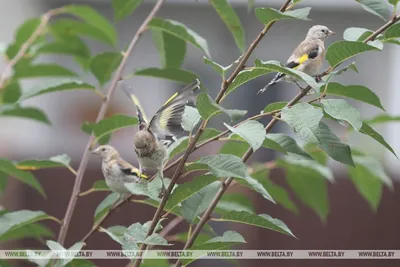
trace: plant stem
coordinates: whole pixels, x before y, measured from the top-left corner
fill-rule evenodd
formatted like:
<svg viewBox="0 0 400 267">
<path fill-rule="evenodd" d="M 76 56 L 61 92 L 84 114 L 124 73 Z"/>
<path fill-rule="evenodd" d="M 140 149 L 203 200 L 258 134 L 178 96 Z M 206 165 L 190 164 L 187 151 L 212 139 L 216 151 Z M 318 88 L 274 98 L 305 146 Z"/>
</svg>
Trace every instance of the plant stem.
<svg viewBox="0 0 400 267">
<path fill-rule="evenodd" d="M 112 80 L 105 99 L 104 99 L 96 120 L 98 122 L 103 119 L 107 110 L 112 95 L 116 88 L 129 57 L 137 43 L 142 33 L 146 30 L 147 26 L 150 21 L 155 15 L 160 8 L 164 1 L 165 0 L 158 0 L 151 11 L 137 31 L 132 39 Z M 91 135 L 87 144 L 78 169 L 72 193 L 64 219 L 60 231 L 57 242 L 62 245 L 64 244 L 69 225 L 75 208 L 84 174 L 87 166 L 90 153 L 90 146 L 96 138 L 92 135 Z"/>
<path fill-rule="evenodd" d="M 233 176 L 228 178 L 226 178 L 222 185 L 217 194 L 210 205 L 204 213 L 196 227 L 193 231 L 191 237 L 187 241 L 183 249 L 184 250 L 189 248 L 194 242 L 196 238 L 204 226 L 210 218 L 213 211 L 219 201 L 233 180 Z M 381 33 L 400 19 L 400 16 L 394 16 L 394 18 L 388 22 L 383 26 L 377 30 L 368 38 L 363 42 L 366 43 L 373 40 Z M 309 85 L 305 90 L 303 90 L 290 101 L 286 106 L 287 107 L 293 106 L 295 104 L 305 96 L 311 88 Z M 274 116 L 265 128 L 266 133 L 269 133 L 278 120 Z M 247 161 L 253 153 L 252 149 L 250 147 L 246 152 L 242 158 L 243 162 Z M 323 73 L 323 77 L 328 74 L 334 69 L 329 68 L 328 70 Z M 182 264 L 178 259 L 174 267 L 180 267 Z M 281 115 L 277 115 L 278 118 Z"/>
</svg>

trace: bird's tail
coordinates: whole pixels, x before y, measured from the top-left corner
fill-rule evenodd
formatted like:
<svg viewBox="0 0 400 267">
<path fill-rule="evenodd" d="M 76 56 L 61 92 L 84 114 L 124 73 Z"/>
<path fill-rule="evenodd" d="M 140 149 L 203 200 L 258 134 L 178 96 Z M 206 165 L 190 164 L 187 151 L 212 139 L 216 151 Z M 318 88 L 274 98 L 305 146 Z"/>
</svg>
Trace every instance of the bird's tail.
<svg viewBox="0 0 400 267">
<path fill-rule="evenodd" d="M 257 94 L 260 94 L 265 92 L 270 86 L 274 85 L 283 79 L 283 77 L 287 74 L 281 73 L 277 73 L 273 79 L 263 88 L 259 90 Z"/>
</svg>

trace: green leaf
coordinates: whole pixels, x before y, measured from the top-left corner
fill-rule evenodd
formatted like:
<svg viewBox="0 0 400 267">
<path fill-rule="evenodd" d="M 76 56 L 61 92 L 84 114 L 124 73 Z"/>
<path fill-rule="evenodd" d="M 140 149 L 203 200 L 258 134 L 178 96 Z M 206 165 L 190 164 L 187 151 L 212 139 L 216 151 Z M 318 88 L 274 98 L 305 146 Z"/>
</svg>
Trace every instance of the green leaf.
<svg viewBox="0 0 400 267">
<path fill-rule="evenodd" d="M 8 116 L 17 117 L 35 120 L 46 124 L 51 125 L 51 123 L 48 118 L 46 114 L 41 110 L 37 108 L 31 107 L 26 107 L 13 106 L 9 107 L 4 107 L 2 110 L 0 106 L 0 117 L 3 116 Z"/>
<path fill-rule="evenodd" d="M 48 160 L 37 160 L 39 159 L 26 160 L 19 162 L 16 166 L 18 169 L 23 170 L 34 170 L 50 168 L 69 167 L 70 161 L 71 160 L 69 156 L 65 154 L 63 154 L 58 156 L 52 157 Z"/>
<path fill-rule="evenodd" d="M 265 137 L 265 131 L 264 126 L 260 123 L 256 121 L 251 120 L 241 124 L 235 128 L 230 126 L 225 123 L 224 124 L 231 132 L 238 135 L 248 142 L 251 146 L 254 152 L 255 151 L 261 147 L 264 141 Z"/>
<path fill-rule="evenodd" d="M 0 172 L 2 172 L 10 176 L 14 177 L 23 183 L 24 183 L 35 189 L 37 191 L 43 196 L 45 197 L 46 195 L 41 185 L 34 175 L 29 172 L 27 172 L 20 170 L 10 161 L 6 159 L 0 159 Z"/>
<path fill-rule="evenodd" d="M 246 143 L 243 139 L 243 142 L 238 140 L 227 141 L 221 148 L 220 147 L 219 154 L 229 154 L 234 155 L 238 157 L 242 157 L 250 147 L 247 142 Z"/>
<path fill-rule="evenodd" d="M 3 242 L 19 240 L 23 239 L 34 238 L 40 240 L 43 238 L 53 237 L 55 235 L 54 234 L 51 230 L 44 226 L 40 224 L 36 223 L 31 223 L 33 224 L 27 224 L 23 226 L 7 232 L 0 237 L 0 242 Z"/>
<path fill-rule="evenodd" d="M 201 116 L 204 120 L 208 120 L 215 115 L 223 113 L 227 114 L 233 121 L 243 116 L 248 112 L 243 110 L 239 110 L 231 109 L 233 110 L 226 109 L 217 104 L 209 95 L 205 93 L 202 93 L 197 96 L 196 102 L 196 106 Z"/>
<path fill-rule="evenodd" d="M 22 44 L 26 42 L 34 32 L 40 24 L 41 20 L 41 18 L 33 18 L 26 20 L 24 23 L 19 26 L 16 32 L 15 37 L 15 42 L 18 44 Z"/>
<path fill-rule="evenodd" d="M 49 82 L 43 82 L 42 84 L 38 85 L 33 88 L 29 89 L 28 92 L 24 92 L 23 98 L 25 99 L 45 94 L 50 93 L 61 91 L 82 90 L 87 90 L 94 91 L 96 90 L 95 86 L 92 85 L 79 80 L 71 79 L 56 79 L 58 80 L 53 80 Z"/>
<path fill-rule="evenodd" d="M 128 245 L 128 243 L 140 243 L 150 245 L 160 245 L 164 246 L 166 245 L 170 245 L 164 238 L 159 235 L 155 233 L 147 237 L 147 234 L 149 230 L 149 223 L 146 223 L 142 225 L 139 223 L 135 223 L 128 227 L 128 228 L 124 234 L 123 238 L 125 245 Z M 161 227 L 159 224 L 155 231 Z"/>
<path fill-rule="evenodd" d="M 65 267 L 96 267 L 96 265 L 90 261 L 85 259 L 73 259 L 72 261 L 68 263 Z"/>
<path fill-rule="evenodd" d="M 299 156 L 302 158 L 311 159 L 310 155 L 309 155 L 299 146 L 295 140 L 287 135 L 283 134 L 268 134 L 267 133 L 266 138 L 271 140 L 277 143 L 290 155 L 295 156 Z"/>
<path fill-rule="evenodd" d="M 163 68 L 175 68 L 179 69 L 183 63 L 185 58 L 186 50 L 186 42 L 179 38 L 167 32 L 159 30 L 154 29 L 152 32 L 153 37 L 153 41 L 160 55 L 161 60 L 161 64 Z"/>
<path fill-rule="evenodd" d="M 309 143 L 304 146 L 304 150 L 310 155 L 311 155 L 314 160 L 323 165 L 327 165 L 328 161 L 328 157 L 326 153 L 319 147 L 315 144 L 311 143 Z"/>
<path fill-rule="evenodd" d="M 183 114 L 181 123 L 182 127 L 185 131 L 191 132 L 196 126 L 200 121 L 201 117 L 197 109 L 190 106 L 185 106 L 184 114 Z"/>
<path fill-rule="evenodd" d="M 107 38 L 110 44 L 115 46 L 117 42 L 117 33 L 115 27 L 102 15 L 88 5 L 71 5 L 63 7 L 64 11 L 80 18 L 87 24 L 95 28 L 103 33 Z"/>
<path fill-rule="evenodd" d="M 245 37 L 243 28 L 239 18 L 236 13 L 235 11 L 228 2 L 227 0 L 210 0 L 211 5 L 212 5 L 219 15 L 231 32 L 235 40 L 235 42 L 242 54 L 245 48 Z"/>
<path fill-rule="evenodd" d="M 5 191 L 7 186 L 8 180 L 8 175 L 4 173 L 0 172 L 0 198 L 1 196 Z"/>
<path fill-rule="evenodd" d="M 392 5 L 396 8 L 399 2 L 399 0 L 388 0 L 391 5 Z"/>
<path fill-rule="evenodd" d="M 183 217 L 191 224 L 193 224 L 195 220 L 200 215 L 207 209 L 215 197 L 217 193 L 220 188 L 221 182 L 219 181 L 215 181 L 205 187 L 204 187 L 198 191 L 193 195 L 182 202 L 182 206 L 181 211 Z"/>
<path fill-rule="evenodd" d="M 118 243 L 122 245 L 124 244 L 123 240 L 123 236 L 127 229 L 127 227 L 121 226 L 114 226 L 110 227 L 108 229 L 100 228 L 99 231 L 102 232 L 106 233 L 109 237 Z"/>
<path fill-rule="evenodd" d="M 110 191 L 109 187 L 106 184 L 105 180 L 97 180 L 99 181 L 95 181 L 90 189 L 86 191 L 80 193 L 79 196 L 83 196 L 89 194 L 93 192 L 100 191 Z"/>
<path fill-rule="evenodd" d="M 286 177 L 289 185 L 296 194 L 304 204 L 308 206 L 317 213 L 322 220 L 325 221 L 329 212 L 329 201 L 326 182 L 326 178 L 322 176 L 320 172 L 309 166 L 305 165 L 296 164 L 296 161 L 288 161 L 284 160 L 279 160 L 277 164 L 282 167 L 286 170 Z"/>
<path fill-rule="evenodd" d="M 400 24 L 399 23 L 395 24 L 394 24 L 387 29 L 384 34 L 384 41 L 393 40 L 398 40 L 396 39 L 400 37 Z"/>
<path fill-rule="evenodd" d="M 262 147 L 274 150 L 280 152 L 284 154 L 287 154 L 286 150 L 277 142 L 274 141 L 268 138 L 265 138 L 263 142 Z"/>
<path fill-rule="evenodd" d="M 307 141 L 315 143 L 320 143 L 320 142 L 317 136 L 319 129 L 319 124 L 323 116 L 323 112 L 319 109 L 318 109 L 307 103 L 299 103 L 291 107 L 287 107 L 283 108 L 281 112 L 283 120 L 291 126 L 298 136 Z"/>
<path fill-rule="evenodd" d="M 55 218 L 48 215 L 42 211 L 18 210 L 20 211 L 10 212 L 5 214 L 0 217 L 0 236 L 2 237 L 12 231 L 16 231 L 16 230 L 31 224 L 44 220 L 50 219 L 55 220 Z"/>
<path fill-rule="evenodd" d="M 295 204 L 291 199 L 289 195 L 285 189 L 278 185 L 277 185 L 270 180 L 268 176 L 268 169 L 264 168 L 262 168 L 253 173 L 252 176 L 255 179 L 268 191 L 271 196 L 276 202 L 277 203 L 282 206 L 288 210 L 297 214 L 298 210 Z"/>
<path fill-rule="evenodd" d="M 198 176 L 196 177 L 192 180 L 188 182 L 178 185 L 177 187 L 168 199 L 165 208 L 166 211 L 170 211 L 181 204 L 182 202 L 191 197 L 201 190 L 202 189 L 216 181 L 217 179 L 215 176 L 211 175 L 201 175 L 203 176 Z"/>
<path fill-rule="evenodd" d="M 228 221 L 241 223 L 255 226 L 268 229 L 284 234 L 295 237 L 288 227 L 284 223 L 278 219 L 273 218 L 266 214 L 262 214 L 258 215 L 243 211 L 231 211 L 222 215 L 218 221 Z"/>
<path fill-rule="evenodd" d="M 120 194 L 112 192 L 114 193 L 109 194 L 97 207 L 94 214 L 94 223 L 97 223 L 108 211 L 117 201 L 119 199 L 119 195 Z"/>
<path fill-rule="evenodd" d="M 193 82 L 193 80 L 197 79 L 197 75 L 191 72 L 182 69 L 174 68 L 166 68 L 162 69 L 156 68 L 146 68 L 148 69 L 143 69 L 135 72 L 135 75 L 140 76 L 148 76 L 150 77 L 166 79 L 185 84 Z"/>
<path fill-rule="evenodd" d="M 355 0 L 360 3 L 364 10 L 365 10 L 377 16 L 386 21 L 389 17 L 389 11 L 386 3 L 384 2 L 386 1 L 376 0 Z"/>
<path fill-rule="evenodd" d="M 369 125 L 373 124 L 377 124 L 391 122 L 400 122 L 400 116 L 393 116 L 386 114 L 381 114 L 383 115 L 379 115 L 371 119 L 365 121 L 363 121 Z"/>
<path fill-rule="evenodd" d="M 366 44 L 362 42 L 343 41 L 339 41 L 330 45 L 327 50 L 326 54 L 326 58 L 331 66 L 335 67 L 348 59 L 365 52 L 370 51 L 377 50 L 381 50 L 374 46 Z"/>
<path fill-rule="evenodd" d="M 112 75 L 114 72 L 118 67 L 122 59 L 122 55 L 121 53 L 111 52 L 106 52 L 97 55 L 93 58 L 92 59 L 90 65 L 90 69 L 101 85 L 103 85 L 111 79 Z"/>
<path fill-rule="evenodd" d="M 93 130 L 95 137 L 96 135 L 96 140 L 98 140 L 103 137 L 123 128 L 134 126 L 138 124 L 138 120 L 136 117 L 132 117 L 121 114 L 115 114 L 111 116 L 104 119 L 93 125 Z"/>
<path fill-rule="evenodd" d="M 311 170 L 330 181 L 330 182 L 334 182 L 334 179 L 332 171 L 327 167 L 324 165 L 319 164 L 317 161 L 312 160 L 300 159 L 296 159 L 289 157 L 284 157 L 283 160 L 285 162 L 280 164 L 287 167 L 287 163 L 295 168 L 301 169 L 302 168 Z"/>
<path fill-rule="evenodd" d="M 52 23 L 50 27 L 51 27 L 51 31 L 54 35 L 59 37 L 62 36 L 80 36 L 97 40 L 109 45 L 115 46 L 117 38 L 112 38 L 100 28 L 94 25 L 88 23 L 70 19 L 59 19 Z"/>
<path fill-rule="evenodd" d="M 343 38 L 348 41 L 363 41 L 371 35 L 374 32 L 368 29 L 355 27 L 350 27 L 345 30 L 343 34 Z"/>
<path fill-rule="evenodd" d="M 148 27 L 152 29 L 158 29 L 169 33 L 183 40 L 192 44 L 203 51 L 207 56 L 207 57 L 211 58 L 208 48 L 207 41 L 192 30 L 187 27 L 183 24 L 179 22 L 172 20 L 158 18 L 154 18 L 149 22 Z"/>
<path fill-rule="evenodd" d="M 227 154 L 221 154 L 217 155 L 211 155 L 202 157 L 195 163 L 205 164 L 207 165 L 211 173 L 218 177 L 235 177 L 245 179 L 249 176 L 246 165 L 243 163 L 242 159 L 236 156 Z"/>
<path fill-rule="evenodd" d="M 320 141 L 319 146 L 333 159 L 344 164 L 354 166 L 354 163 L 352 159 L 351 154 L 350 147 L 346 144 L 341 141 L 331 130 L 327 125 L 321 122 L 319 126 L 318 137 Z"/>
<path fill-rule="evenodd" d="M 241 244 L 246 243 L 246 242 L 242 236 L 238 233 L 233 231 L 225 231 L 222 236 L 215 237 L 208 240 L 201 244 L 198 244 L 190 248 L 190 250 L 195 250 L 199 251 L 204 250 L 204 255 L 206 255 L 207 255 L 207 251 L 214 251 L 230 249 L 232 246 Z M 197 259 L 201 258 L 203 256 L 201 253 L 197 253 L 198 257 L 195 257 L 191 259 L 180 259 L 181 262 L 186 266 Z"/>
<path fill-rule="evenodd" d="M 285 107 L 288 103 L 289 102 L 282 101 L 280 102 L 276 102 L 268 104 L 264 109 L 264 113 L 268 113 L 274 111 L 278 112 L 279 111 Z"/>
<path fill-rule="evenodd" d="M 60 54 L 73 56 L 88 59 L 90 58 L 91 54 L 90 50 L 84 42 L 80 38 L 74 36 L 64 37 L 63 38 L 54 42 L 42 44 L 35 53 L 46 54 Z"/>
<path fill-rule="evenodd" d="M 161 179 L 157 173 L 157 177 L 151 181 L 150 182 L 142 183 L 132 182 L 134 183 L 125 183 L 125 186 L 132 194 L 137 195 L 141 195 L 150 197 L 150 198 L 159 202 L 160 201 L 159 194 L 162 187 Z M 166 178 L 162 179 L 164 180 L 165 187 L 169 187 L 168 186 L 170 182 L 170 179 Z M 176 185 L 175 184 L 174 188 L 178 186 Z"/>
<path fill-rule="evenodd" d="M 382 136 L 366 123 L 364 122 L 361 127 L 360 132 L 371 137 L 388 149 L 391 153 L 397 157 L 396 153 L 395 152 L 392 147 L 388 144 Z"/>
<path fill-rule="evenodd" d="M 11 104 L 17 102 L 21 96 L 21 90 L 20 86 L 18 82 L 12 82 L 8 84 L 2 89 L 0 96 L 0 103 Z"/>
<path fill-rule="evenodd" d="M 217 204 L 215 211 L 217 213 L 223 213 L 229 211 L 245 211 L 251 213 L 255 213 L 255 210 L 251 200 L 243 195 L 238 193 L 230 193 L 228 194 L 224 194 L 220 200 Z"/>
<path fill-rule="evenodd" d="M 210 59 L 206 58 L 208 57 L 203 57 L 204 61 L 204 63 L 211 66 L 214 70 L 215 71 L 219 74 L 224 78 L 225 78 L 225 74 L 227 70 L 228 70 L 233 66 L 232 64 L 226 67 L 223 66 L 215 62 Z"/>
<path fill-rule="evenodd" d="M 344 100 L 340 99 L 325 99 L 321 100 L 321 104 L 322 103 L 324 107 L 324 111 L 334 118 L 339 120 L 343 120 L 346 121 L 352 125 L 355 130 L 359 131 L 362 125 L 361 116 L 360 112 L 356 109 L 354 108 Z"/>
<path fill-rule="evenodd" d="M 16 79 L 26 78 L 45 77 L 73 77 L 77 76 L 77 74 L 59 65 L 55 64 L 46 64 L 42 63 L 44 64 L 26 65 L 20 66 L 16 69 L 14 77 Z"/>
<path fill-rule="evenodd" d="M 379 98 L 375 93 L 368 88 L 364 86 L 358 85 L 352 85 L 344 86 L 338 83 L 333 82 L 328 84 L 327 89 L 327 95 L 343 96 L 361 101 L 369 104 L 384 110 Z M 325 86 L 320 87 L 320 92 L 323 92 L 325 90 Z"/>
<path fill-rule="evenodd" d="M 78 242 L 76 243 L 68 249 L 65 249 L 62 245 L 57 242 L 51 240 L 47 240 L 46 243 L 46 244 L 51 250 L 55 252 L 59 251 L 63 251 L 66 255 L 67 250 L 70 253 L 68 253 L 70 256 L 68 258 L 64 256 L 61 256 L 61 266 L 64 266 L 71 262 L 74 258 L 79 252 L 85 244 L 84 242 Z"/>
<path fill-rule="evenodd" d="M 143 0 L 112 0 L 112 5 L 114 12 L 114 19 L 117 21 L 123 20 L 125 18 L 135 11 L 137 7 L 141 4 Z"/>
<path fill-rule="evenodd" d="M 307 8 L 296 9 L 298 10 L 288 11 L 284 12 L 284 13 L 272 8 L 256 8 L 255 11 L 256 16 L 259 21 L 264 24 L 267 25 L 271 24 L 273 22 L 283 19 L 297 19 L 308 20 L 307 16 L 308 16 L 311 9 L 310 7 L 305 7 Z"/>
</svg>

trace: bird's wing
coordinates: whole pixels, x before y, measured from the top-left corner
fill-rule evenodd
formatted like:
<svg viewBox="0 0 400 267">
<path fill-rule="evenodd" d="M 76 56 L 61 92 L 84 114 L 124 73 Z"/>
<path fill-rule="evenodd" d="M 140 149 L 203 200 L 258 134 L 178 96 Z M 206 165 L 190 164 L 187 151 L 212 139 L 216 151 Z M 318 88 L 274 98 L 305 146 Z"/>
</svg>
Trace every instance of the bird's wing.
<svg viewBox="0 0 400 267">
<path fill-rule="evenodd" d="M 119 159 L 117 162 L 118 166 L 123 173 L 127 175 L 131 175 L 134 176 L 139 177 L 139 171 L 138 169 L 134 167 L 130 164 L 122 159 Z M 141 178 L 147 179 L 149 177 L 143 174 L 142 173 Z"/>
<path fill-rule="evenodd" d="M 319 54 L 320 50 L 321 49 L 319 44 L 315 42 L 311 42 L 307 40 L 306 40 L 299 44 L 299 45 L 293 52 L 291 56 L 288 60 L 285 66 L 289 68 L 296 68 L 300 65 L 306 62 L 307 60 L 316 58 Z"/>
<path fill-rule="evenodd" d="M 182 119 L 186 105 L 194 100 L 194 94 L 199 88 L 200 82 L 197 78 L 194 82 L 188 85 L 175 94 L 169 99 L 166 102 L 156 113 L 151 120 L 148 127 L 150 131 L 154 134 L 160 139 L 173 139 L 177 135 L 183 132 L 183 129 L 181 125 Z"/>
<path fill-rule="evenodd" d="M 137 115 L 139 120 L 139 128 L 141 129 L 146 126 L 148 125 L 148 120 L 146 115 L 144 112 L 139 100 L 138 99 L 134 94 L 129 94 L 128 92 L 128 94 L 135 106 L 137 111 Z"/>
</svg>

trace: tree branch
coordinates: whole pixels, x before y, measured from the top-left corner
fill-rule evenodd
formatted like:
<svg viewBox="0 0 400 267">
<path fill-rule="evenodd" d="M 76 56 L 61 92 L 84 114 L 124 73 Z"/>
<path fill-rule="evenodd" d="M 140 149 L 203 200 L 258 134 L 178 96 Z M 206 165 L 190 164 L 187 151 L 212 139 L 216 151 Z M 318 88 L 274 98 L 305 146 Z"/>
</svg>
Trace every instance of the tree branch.
<svg viewBox="0 0 400 267">
<path fill-rule="evenodd" d="M 228 178 L 226 178 L 209 207 L 207 209 L 203 214 L 200 220 L 189 239 L 187 241 L 183 249 L 184 250 L 189 248 L 194 242 L 196 238 L 202 229 L 209 219 L 214 209 L 221 198 L 233 180 L 233 176 Z M 377 30 L 368 38 L 363 42 L 365 43 L 374 40 L 377 36 L 399 20 L 400 20 L 400 16 L 394 16 L 392 19 Z M 307 88 L 303 90 L 290 101 L 286 106 L 287 107 L 293 106 L 295 104 L 304 97 L 311 88 L 309 85 Z M 265 128 L 266 133 L 269 133 L 278 120 L 279 119 L 273 118 L 267 125 Z M 250 147 L 246 152 L 242 158 L 243 162 L 247 161 L 253 153 L 253 151 Z M 324 75 L 328 74 L 333 70 L 330 68 L 322 74 Z M 175 267 L 179 267 L 183 264 L 178 260 L 177 261 Z M 280 115 L 276 116 L 280 118 Z"/>
<path fill-rule="evenodd" d="M 22 44 L 19 50 L 15 56 L 9 61 L 2 73 L 0 79 L 0 91 L 4 86 L 6 82 L 8 73 L 12 70 L 12 69 L 25 55 L 30 46 L 34 43 L 39 36 L 43 34 L 50 19 L 52 17 L 60 13 L 65 9 L 61 8 L 56 8 L 58 9 L 54 9 L 50 10 L 43 15 L 42 16 L 40 24 L 38 26 L 32 34 L 26 41 L 26 42 Z"/>
<path fill-rule="evenodd" d="M 134 36 L 130 43 L 114 76 L 109 88 L 105 99 L 104 99 L 96 120 L 98 122 L 103 119 L 107 110 L 112 95 L 116 88 L 128 59 L 141 35 L 146 29 L 148 24 L 158 11 L 165 0 L 158 0 L 149 14 L 143 22 Z M 92 134 L 87 144 L 78 169 L 72 193 L 64 219 L 60 231 L 57 242 L 62 245 L 64 244 L 69 225 L 74 211 L 83 178 L 83 176 L 87 166 L 90 153 L 90 148 L 95 139 Z"/>
</svg>

